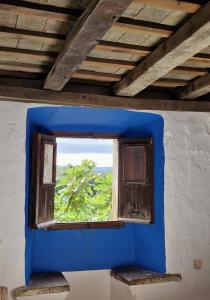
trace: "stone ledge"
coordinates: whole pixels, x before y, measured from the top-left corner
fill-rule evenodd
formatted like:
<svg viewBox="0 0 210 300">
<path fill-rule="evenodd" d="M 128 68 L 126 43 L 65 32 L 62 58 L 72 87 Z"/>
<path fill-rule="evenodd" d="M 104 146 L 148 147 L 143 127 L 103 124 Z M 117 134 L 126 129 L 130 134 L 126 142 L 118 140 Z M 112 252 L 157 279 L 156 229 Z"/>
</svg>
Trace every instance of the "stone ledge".
<svg viewBox="0 0 210 300">
<path fill-rule="evenodd" d="M 153 284 L 166 282 L 179 281 L 182 279 L 180 274 L 164 274 L 143 269 L 136 267 L 126 267 L 128 268 L 123 268 L 115 269 L 111 271 L 111 276 L 120 281 L 130 286 L 133 285 Z"/>
<path fill-rule="evenodd" d="M 12 291 L 12 295 L 15 297 L 33 296 L 45 294 L 57 293 L 68 292 L 70 291 L 70 287 L 67 281 L 64 276 L 60 273 L 34 273 L 32 276 L 28 286 L 24 286 L 17 288 Z"/>
</svg>

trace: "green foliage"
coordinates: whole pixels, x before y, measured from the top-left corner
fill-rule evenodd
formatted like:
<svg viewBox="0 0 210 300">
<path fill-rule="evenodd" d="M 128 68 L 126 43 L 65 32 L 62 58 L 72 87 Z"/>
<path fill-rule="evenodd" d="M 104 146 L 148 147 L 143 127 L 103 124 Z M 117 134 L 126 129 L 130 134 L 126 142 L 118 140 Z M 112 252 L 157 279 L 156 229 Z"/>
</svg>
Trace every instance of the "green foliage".
<svg viewBox="0 0 210 300">
<path fill-rule="evenodd" d="M 88 160 L 83 160 L 81 165 L 73 166 L 69 165 L 60 175 L 57 181 L 55 195 L 55 219 L 60 222 L 94 221 L 105 221 L 111 219 L 112 199 L 112 174 L 111 172 L 103 174 L 95 171 L 96 164 L 92 161 Z"/>
</svg>

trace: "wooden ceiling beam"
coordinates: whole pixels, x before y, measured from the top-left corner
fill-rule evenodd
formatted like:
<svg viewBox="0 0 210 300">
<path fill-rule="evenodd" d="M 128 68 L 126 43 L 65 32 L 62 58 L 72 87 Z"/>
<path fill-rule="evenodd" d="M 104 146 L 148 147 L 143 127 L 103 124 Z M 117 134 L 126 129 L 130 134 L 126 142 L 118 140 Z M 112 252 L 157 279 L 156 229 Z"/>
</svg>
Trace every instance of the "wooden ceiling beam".
<svg viewBox="0 0 210 300">
<path fill-rule="evenodd" d="M 200 9 L 202 5 L 198 2 L 183 1 L 171 0 L 134 0 L 135 3 L 152 6 L 167 9 L 185 12 L 186 13 L 194 13 Z"/>
<path fill-rule="evenodd" d="M 210 42 L 209 36 L 210 36 L 210 1 L 195 14 L 169 38 L 158 47 L 141 63 L 134 69 L 129 72 L 122 80 L 114 85 L 114 90 L 117 95 L 130 96 L 134 96 L 156 81 L 160 78 L 163 77 L 173 69 L 180 65 L 193 56 L 209 46 Z"/>
<path fill-rule="evenodd" d="M 179 99 L 195 99 L 200 97 L 210 92 L 210 74 L 208 74 L 206 75 L 198 78 L 190 82 L 186 87 L 182 88 L 177 91 L 177 95 Z"/>
<path fill-rule="evenodd" d="M 105 108 L 119 108 L 123 109 L 146 110 L 171 111 L 189 111 L 206 112 L 210 112 L 210 101 L 194 101 L 188 100 L 184 101 L 176 100 L 151 99 L 122 97 L 114 96 L 109 96 L 101 94 L 89 93 L 80 93 L 76 92 L 64 91 L 59 92 L 46 90 L 35 88 L 0 85 L 0 101 L 4 101 L 43 104 L 58 105 L 81 106 Z"/>
<path fill-rule="evenodd" d="M 44 84 L 44 88 L 48 89 L 57 90 L 61 90 L 65 85 L 68 81 L 73 73 L 78 69 L 80 65 L 86 58 L 89 52 L 95 47 L 98 42 L 111 27 L 113 23 L 117 21 L 120 16 L 127 8 L 131 4 L 132 0 L 118 0 L 117 5 L 111 0 L 93 0 L 75 24 L 72 31 L 69 34 L 66 40 L 66 42 L 57 59 L 52 69 L 48 75 L 46 79 Z"/>
</svg>

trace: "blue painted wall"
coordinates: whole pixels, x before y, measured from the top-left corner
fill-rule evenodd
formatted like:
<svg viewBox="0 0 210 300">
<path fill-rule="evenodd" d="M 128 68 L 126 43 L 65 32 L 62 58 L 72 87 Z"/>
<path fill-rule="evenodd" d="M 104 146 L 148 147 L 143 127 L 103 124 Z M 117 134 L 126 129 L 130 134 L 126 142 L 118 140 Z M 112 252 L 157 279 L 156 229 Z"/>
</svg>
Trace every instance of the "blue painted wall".
<svg viewBox="0 0 210 300">
<path fill-rule="evenodd" d="M 163 137 L 163 120 L 161 116 L 154 114 L 112 109 L 99 109 L 75 107 L 46 107 L 42 108 L 33 108 L 28 110 L 27 119 L 26 146 L 26 203 L 25 207 L 26 219 L 26 249 L 25 253 L 26 267 L 26 283 L 30 279 L 31 272 L 44 271 L 70 271 L 104 269 L 129 265 L 138 265 L 162 272 L 165 272 L 165 253 L 164 230 L 164 200 L 163 196 L 164 178 L 164 160 Z M 31 137 L 34 132 L 41 132 L 45 133 L 52 130 L 92 132 L 109 132 L 123 135 L 126 137 L 153 137 L 154 141 L 154 152 L 155 158 L 154 162 L 155 182 L 155 224 L 151 225 L 131 224 L 127 224 L 124 228 L 118 229 L 92 229 L 55 231 L 35 230 L 30 230 L 28 226 L 29 202 L 30 147 L 31 141 Z"/>
</svg>

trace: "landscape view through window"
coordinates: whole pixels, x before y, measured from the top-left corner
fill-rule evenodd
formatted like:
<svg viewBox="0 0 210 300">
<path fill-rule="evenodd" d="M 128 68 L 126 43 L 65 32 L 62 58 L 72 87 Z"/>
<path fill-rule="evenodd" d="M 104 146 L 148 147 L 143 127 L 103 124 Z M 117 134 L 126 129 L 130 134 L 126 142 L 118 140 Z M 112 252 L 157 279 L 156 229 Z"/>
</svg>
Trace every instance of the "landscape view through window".
<svg viewBox="0 0 210 300">
<path fill-rule="evenodd" d="M 112 217 L 112 177 L 113 163 L 113 140 L 109 139 L 75 138 L 57 138 L 57 154 L 56 177 L 55 202 L 55 220 L 61 222 L 73 222 L 106 221 L 110 220 Z"/>
</svg>

